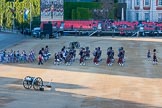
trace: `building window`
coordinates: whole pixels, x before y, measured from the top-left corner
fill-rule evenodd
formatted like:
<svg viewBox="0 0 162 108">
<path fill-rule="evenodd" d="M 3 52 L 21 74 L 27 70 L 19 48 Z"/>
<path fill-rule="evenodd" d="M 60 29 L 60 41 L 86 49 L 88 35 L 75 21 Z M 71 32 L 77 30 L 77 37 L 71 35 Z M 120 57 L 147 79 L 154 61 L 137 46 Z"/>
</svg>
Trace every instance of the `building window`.
<svg viewBox="0 0 162 108">
<path fill-rule="evenodd" d="M 158 0 L 158 5 L 162 5 L 162 0 Z"/>
<path fill-rule="evenodd" d="M 162 13 L 158 13 L 158 21 L 161 22 L 162 22 Z"/>
<path fill-rule="evenodd" d="M 144 4 L 145 3 L 144 5 L 146 6 L 150 5 L 150 0 L 145 0 Z"/>
<path fill-rule="evenodd" d="M 139 19 L 139 13 L 136 13 L 136 21 L 140 20 Z"/>
<path fill-rule="evenodd" d="M 132 0 L 129 0 L 128 3 L 129 5 L 130 3 L 129 8 L 132 9 Z"/>
<path fill-rule="evenodd" d="M 138 6 L 140 5 L 140 0 L 135 0 L 135 5 Z"/>
<path fill-rule="evenodd" d="M 149 13 L 145 13 L 145 21 L 149 21 L 150 19 L 150 14 Z"/>
</svg>

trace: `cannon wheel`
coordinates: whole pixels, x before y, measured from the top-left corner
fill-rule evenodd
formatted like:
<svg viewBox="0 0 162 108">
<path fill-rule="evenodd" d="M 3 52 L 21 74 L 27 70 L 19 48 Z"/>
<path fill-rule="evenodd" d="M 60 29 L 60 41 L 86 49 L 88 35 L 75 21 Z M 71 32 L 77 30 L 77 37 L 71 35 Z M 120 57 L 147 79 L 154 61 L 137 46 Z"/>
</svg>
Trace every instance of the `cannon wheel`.
<svg viewBox="0 0 162 108">
<path fill-rule="evenodd" d="M 26 76 L 23 81 L 23 85 L 25 89 L 30 89 L 32 86 L 32 81 L 25 80 L 28 78 L 32 78 L 30 76 Z"/>
<path fill-rule="evenodd" d="M 73 45 L 73 42 L 70 42 L 69 44 L 69 48 L 72 49 Z"/>
<path fill-rule="evenodd" d="M 78 42 L 75 43 L 76 47 L 75 45 L 76 48 L 80 48 L 80 43 Z"/>
<path fill-rule="evenodd" d="M 33 84 L 33 88 L 36 90 L 40 90 L 40 87 L 44 86 L 43 85 L 43 80 L 39 77 L 38 77 L 34 80 Z"/>
</svg>

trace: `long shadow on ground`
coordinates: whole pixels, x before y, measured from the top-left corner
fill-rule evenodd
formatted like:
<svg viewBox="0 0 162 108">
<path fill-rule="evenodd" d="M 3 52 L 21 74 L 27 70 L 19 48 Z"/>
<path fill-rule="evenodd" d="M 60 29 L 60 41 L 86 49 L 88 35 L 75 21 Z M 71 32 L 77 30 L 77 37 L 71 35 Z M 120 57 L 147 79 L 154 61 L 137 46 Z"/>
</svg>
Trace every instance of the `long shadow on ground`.
<svg viewBox="0 0 162 108">
<path fill-rule="evenodd" d="M 78 94 L 71 93 L 59 91 L 49 91 L 51 92 L 45 91 L 44 92 L 29 90 L 23 89 L 19 89 L 9 88 L 5 86 L 11 83 L 14 83 L 16 87 L 16 85 L 20 85 L 20 79 L 11 78 L 7 78 L 1 77 L 0 98 L 0 107 L 3 108 L 8 108 L 12 106 L 14 108 L 25 108 L 34 107 L 45 108 L 43 107 L 51 108 L 49 107 L 58 108 L 162 108 L 162 107 L 149 105 L 150 104 L 145 104 L 128 101 L 124 100 L 116 99 L 112 99 L 99 97 L 89 96 Z M 73 85 L 57 83 L 55 87 L 67 89 L 69 88 L 76 89 L 81 89 L 83 88 L 77 85 Z M 31 100 L 32 98 L 32 102 Z"/>
</svg>

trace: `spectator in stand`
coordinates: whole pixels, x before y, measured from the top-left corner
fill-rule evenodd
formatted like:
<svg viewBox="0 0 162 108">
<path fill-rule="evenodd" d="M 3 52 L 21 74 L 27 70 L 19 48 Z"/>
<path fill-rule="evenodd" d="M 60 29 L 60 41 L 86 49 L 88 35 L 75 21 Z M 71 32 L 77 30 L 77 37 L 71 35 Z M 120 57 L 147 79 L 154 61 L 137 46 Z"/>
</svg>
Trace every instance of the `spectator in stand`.
<svg viewBox="0 0 162 108">
<path fill-rule="evenodd" d="M 51 13 L 51 19 L 53 19 L 54 14 L 53 16 L 54 12 L 54 3 L 52 1 L 50 9 Z"/>
</svg>

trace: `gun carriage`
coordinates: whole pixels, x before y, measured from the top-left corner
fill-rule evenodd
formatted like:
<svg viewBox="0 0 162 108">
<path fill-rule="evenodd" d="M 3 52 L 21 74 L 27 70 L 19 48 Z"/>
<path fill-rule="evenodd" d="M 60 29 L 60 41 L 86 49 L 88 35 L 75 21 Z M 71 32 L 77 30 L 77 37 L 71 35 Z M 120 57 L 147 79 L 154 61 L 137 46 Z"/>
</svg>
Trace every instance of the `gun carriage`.
<svg viewBox="0 0 162 108">
<path fill-rule="evenodd" d="M 41 90 L 43 87 L 43 82 L 42 78 L 38 77 L 36 77 L 26 76 L 23 81 L 23 85 L 25 89 L 31 89 L 33 86 L 34 90 Z"/>
</svg>

